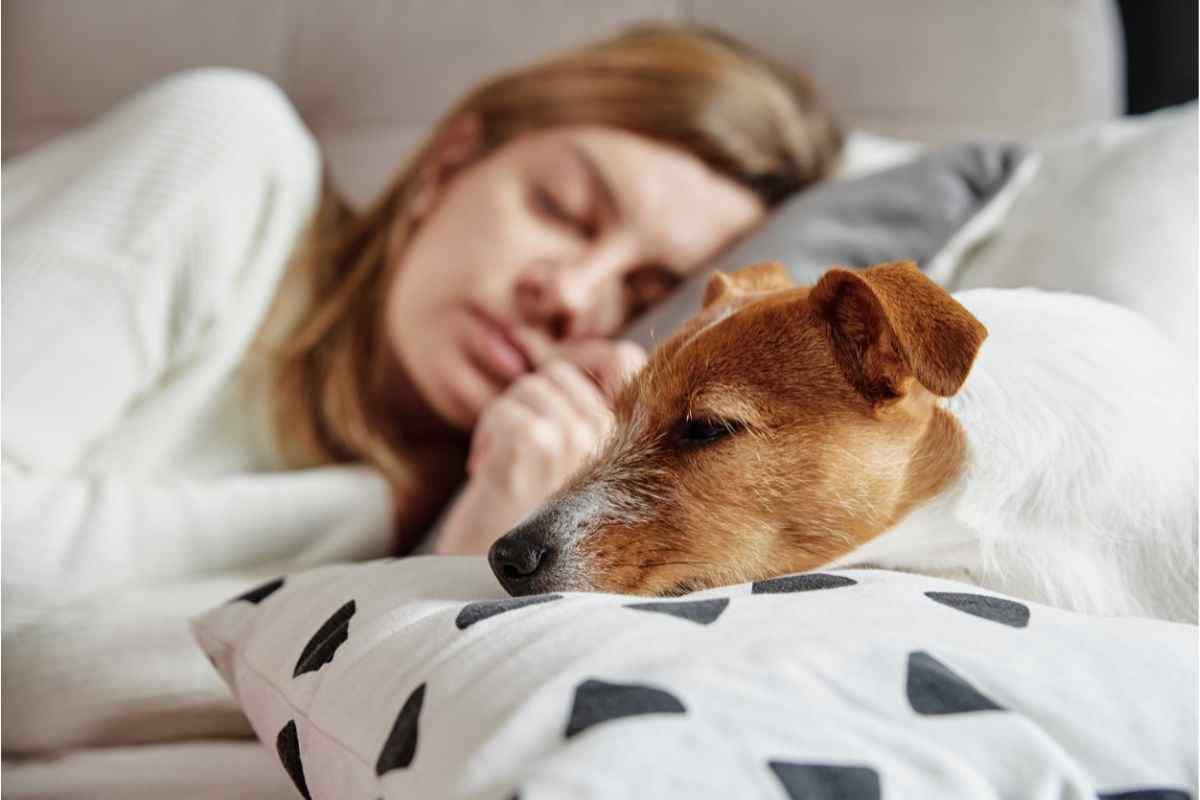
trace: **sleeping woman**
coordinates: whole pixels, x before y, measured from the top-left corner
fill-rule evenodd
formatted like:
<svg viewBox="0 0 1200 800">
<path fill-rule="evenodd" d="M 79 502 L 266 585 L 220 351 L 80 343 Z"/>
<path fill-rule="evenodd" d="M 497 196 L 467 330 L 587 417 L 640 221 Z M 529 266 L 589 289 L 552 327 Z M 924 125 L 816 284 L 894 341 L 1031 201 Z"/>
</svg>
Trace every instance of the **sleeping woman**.
<svg viewBox="0 0 1200 800">
<path fill-rule="evenodd" d="M 369 209 L 351 211 L 325 178 L 315 141 L 282 93 L 261 76 L 214 68 L 176 75 L 142 91 L 93 123 L 5 165 L 3 213 L 3 532 L 4 650 L 58 610 L 118 587 L 162 585 L 211 574 L 282 572 L 318 563 L 411 552 L 439 516 L 438 535 L 422 547 L 441 554 L 477 554 L 554 490 L 586 457 L 611 424 L 608 401 L 615 385 L 645 357 L 636 345 L 616 339 L 629 319 L 667 294 L 684 276 L 754 228 L 783 197 L 828 175 L 838 158 L 842 135 L 807 80 L 724 36 L 693 28 L 645 27 L 592 44 L 485 82 L 453 106 Z M 5 669 L 4 705 L 26 683 Z M 212 600 L 196 598 L 173 615 L 174 625 Z"/>
</svg>

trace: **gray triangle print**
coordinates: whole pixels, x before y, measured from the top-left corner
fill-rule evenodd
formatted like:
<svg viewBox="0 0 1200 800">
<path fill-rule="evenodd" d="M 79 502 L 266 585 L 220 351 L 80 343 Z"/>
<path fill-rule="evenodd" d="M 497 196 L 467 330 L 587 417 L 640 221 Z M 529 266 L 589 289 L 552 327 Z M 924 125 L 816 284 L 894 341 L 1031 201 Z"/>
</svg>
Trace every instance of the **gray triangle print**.
<svg viewBox="0 0 1200 800">
<path fill-rule="evenodd" d="M 244 601 L 256 604 L 260 603 L 264 599 L 272 594 L 283 586 L 286 578 L 280 577 L 258 586 L 228 601 L 228 603 L 234 603 L 240 601 Z"/>
<path fill-rule="evenodd" d="M 856 585 L 857 581 L 847 577 L 822 573 L 804 573 L 806 574 L 791 575 L 755 582 L 752 586 L 752 594 L 779 593 L 786 593 L 810 591 Z"/>
<path fill-rule="evenodd" d="M 300 755 L 297 728 L 295 720 L 290 720 L 279 732 L 276 742 L 277 752 L 284 767 L 297 789 L 305 800 L 311 800 L 305 777 Z"/>
<path fill-rule="evenodd" d="M 702 625 L 709 625 L 718 618 L 729 604 L 729 598 L 714 598 L 712 599 L 677 602 L 651 602 L 628 604 L 626 608 L 637 610 L 664 614 L 692 621 Z"/>
<path fill-rule="evenodd" d="M 529 606 L 561 599 L 562 595 L 556 594 L 544 594 L 490 601 L 482 601 L 469 604 L 461 609 L 455 620 L 456 626 L 461 630 L 465 629 L 476 623 L 506 612 Z"/>
<path fill-rule="evenodd" d="M 1004 709 L 974 688 L 964 679 L 944 664 L 924 651 L 915 651 L 909 654 L 906 687 L 907 697 L 915 712 L 926 715 L 940 715 Z"/>
<path fill-rule="evenodd" d="M 418 722 L 422 707 L 426 684 L 423 683 L 412 692 L 401 709 L 377 760 L 376 773 L 380 776 L 389 771 L 409 767 L 415 757 L 418 741 Z"/>
<path fill-rule="evenodd" d="M 594 726 L 607 721 L 638 715 L 663 713 L 672 714 L 685 714 L 686 710 L 683 704 L 672 694 L 664 690 L 640 684 L 618 684 L 591 679 L 577 686 L 565 737 L 570 738 Z"/>
<path fill-rule="evenodd" d="M 293 675 L 294 679 L 307 672 L 316 671 L 333 659 L 338 648 L 348 639 L 350 621 L 356 611 L 355 600 L 350 600 L 335 612 L 318 630 L 310 639 L 300 654 Z"/>
<path fill-rule="evenodd" d="M 869 767 L 770 761 L 769 767 L 783 786 L 791 800 L 878 800 L 881 796 L 879 774 Z"/>
<path fill-rule="evenodd" d="M 1003 598 L 969 593 L 926 592 L 925 595 L 936 602 L 974 616 L 1017 628 L 1023 628 L 1028 625 L 1030 614 L 1029 607 L 1021 603 Z"/>
</svg>

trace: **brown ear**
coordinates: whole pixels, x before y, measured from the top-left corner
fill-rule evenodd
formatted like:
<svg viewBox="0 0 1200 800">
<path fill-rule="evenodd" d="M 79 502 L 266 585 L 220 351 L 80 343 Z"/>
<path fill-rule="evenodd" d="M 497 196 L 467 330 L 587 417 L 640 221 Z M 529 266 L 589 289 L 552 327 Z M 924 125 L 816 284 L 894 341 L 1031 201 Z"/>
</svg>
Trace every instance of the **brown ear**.
<svg viewBox="0 0 1200 800">
<path fill-rule="evenodd" d="M 834 355 L 848 380 L 867 400 L 877 407 L 905 395 L 908 378 L 915 378 L 923 387 L 941 396 L 952 396 L 963 383 L 987 334 L 986 328 L 949 294 L 926 277 L 912 261 L 884 263 L 859 272 L 842 269 L 828 270 L 807 297 L 812 308 L 826 322 Z"/>
<path fill-rule="evenodd" d="M 795 284 L 787 270 L 780 262 L 765 262 L 741 268 L 731 273 L 714 272 L 706 287 L 702 307 L 707 307 L 713 303 L 726 297 L 749 293 L 773 291 L 795 287 Z"/>
<path fill-rule="evenodd" d="M 718 301 L 726 298 L 734 294 L 736 290 L 730 277 L 725 273 L 718 271 L 712 274 L 706 286 L 701 308 L 706 308 Z"/>
</svg>

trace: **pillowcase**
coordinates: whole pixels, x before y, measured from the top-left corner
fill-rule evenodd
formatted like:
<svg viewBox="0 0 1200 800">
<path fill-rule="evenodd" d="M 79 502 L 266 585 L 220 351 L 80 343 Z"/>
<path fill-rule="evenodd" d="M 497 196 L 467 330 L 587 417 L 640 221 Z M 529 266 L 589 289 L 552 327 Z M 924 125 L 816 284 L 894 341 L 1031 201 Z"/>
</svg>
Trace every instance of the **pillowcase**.
<svg viewBox="0 0 1200 800">
<path fill-rule="evenodd" d="M 785 201 L 760 228 L 690 278 L 665 301 L 634 321 L 624 335 L 648 348 L 669 336 L 699 309 L 708 278 L 715 270 L 730 270 L 763 261 L 781 261 L 799 285 L 813 285 L 830 266 L 864 268 L 885 261 L 912 260 L 928 270 L 937 255 L 952 245 L 956 255 L 989 234 L 1003 220 L 1003 213 L 1037 166 L 1021 146 L 999 143 L 970 143 L 948 146 L 895 167 L 857 178 L 818 184 Z M 939 281 L 948 269 L 943 265 L 932 278 Z"/>
<path fill-rule="evenodd" d="M 868 174 L 909 162 L 918 157 L 929 147 L 921 142 L 882 136 L 861 130 L 850 130 L 845 137 L 840 158 L 832 176 L 832 180 L 843 180 L 861 177 Z"/>
<path fill-rule="evenodd" d="M 570 593 L 514 598 L 505 596 L 481 558 L 419 557 L 320 568 L 267 583 L 193 621 L 195 635 L 239 700 L 260 739 L 277 756 L 304 798 L 471 798 L 477 800 L 564 798 L 895 797 L 1187 797 L 1196 792 L 1197 642 L 1194 626 L 1152 620 L 1099 618 L 1066 612 L 940 579 L 875 570 L 841 570 L 790 576 L 667 599 Z"/>
<path fill-rule="evenodd" d="M 1197 356 L 1197 244 L 1200 215 L 1198 180 L 1197 104 L 1192 103 L 1141 117 L 1123 118 L 1031 143 L 1041 163 L 1036 176 L 1014 202 L 1004 224 L 984 245 L 968 255 L 947 282 L 952 290 L 986 287 L 1006 288 L 1033 285 L 1050 290 L 1071 291 L 1090 295 L 1138 311 L 1160 327 L 1194 364 Z"/>
</svg>

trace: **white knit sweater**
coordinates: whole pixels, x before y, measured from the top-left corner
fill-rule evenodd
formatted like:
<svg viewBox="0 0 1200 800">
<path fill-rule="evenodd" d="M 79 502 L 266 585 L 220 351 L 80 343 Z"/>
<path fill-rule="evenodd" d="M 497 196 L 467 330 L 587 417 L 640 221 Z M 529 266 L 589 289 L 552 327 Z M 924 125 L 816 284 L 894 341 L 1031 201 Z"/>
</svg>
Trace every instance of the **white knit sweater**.
<svg viewBox="0 0 1200 800">
<path fill-rule="evenodd" d="M 227 693 L 190 639 L 187 618 L 258 578 L 329 560 L 384 555 L 391 536 L 390 496 L 382 478 L 363 466 L 286 471 L 270 441 L 261 400 L 240 392 L 239 370 L 254 369 L 246 350 L 265 314 L 289 255 L 318 198 L 320 163 L 315 143 L 282 93 L 262 77 L 234 70 L 208 69 L 177 75 L 141 92 L 90 125 L 3 166 L 3 545 L 4 749 L 28 751 L 103 740 L 134 706 L 143 717 L 186 696 L 202 707 L 232 707 Z M 181 735 L 208 735 L 229 726 L 227 713 L 222 724 L 184 727 Z M 152 725 L 141 724 L 135 736 L 157 738 Z"/>
</svg>

